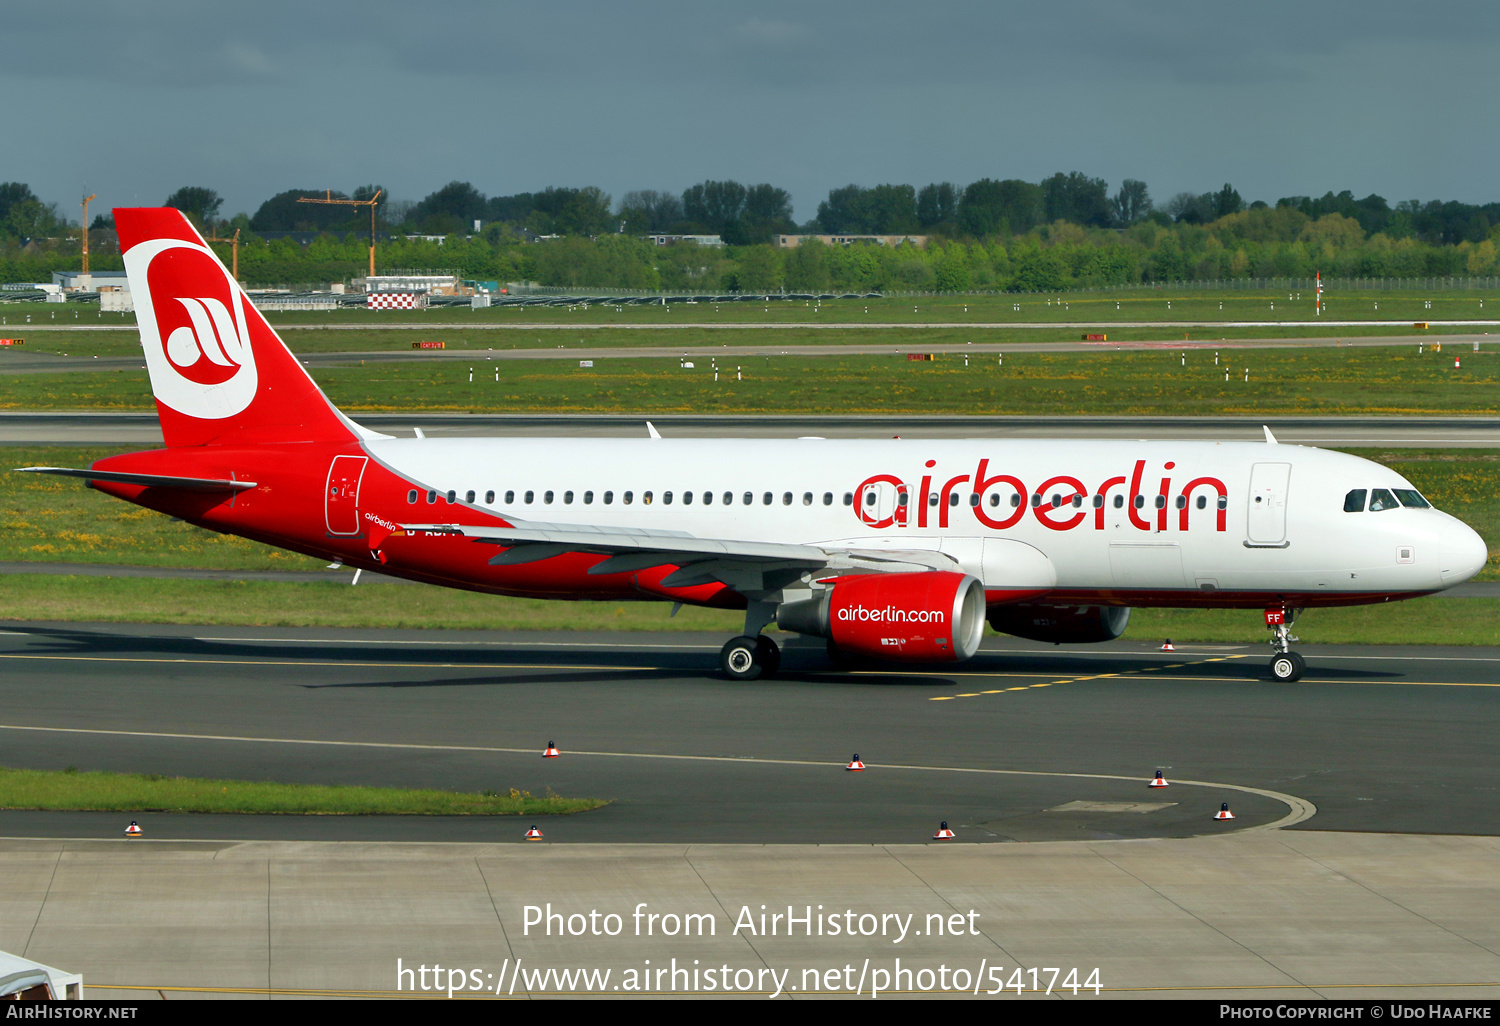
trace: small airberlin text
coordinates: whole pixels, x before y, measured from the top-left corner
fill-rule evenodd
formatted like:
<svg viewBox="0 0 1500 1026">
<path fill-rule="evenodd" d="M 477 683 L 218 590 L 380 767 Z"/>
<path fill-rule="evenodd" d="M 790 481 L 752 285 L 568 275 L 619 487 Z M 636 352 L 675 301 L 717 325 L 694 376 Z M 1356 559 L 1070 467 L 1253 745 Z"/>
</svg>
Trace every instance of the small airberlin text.
<svg viewBox="0 0 1500 1026">
<path fill-rule="evenodd" d="M 945 623 L 947 618 L 946 613 L 941 610 L 916 610 L 902 609 L 892 606 L 872 609 L 862 606 L 854 606 L 838 609 L 837 618 L 841 621 L 876 622 L 891 623 L 903 622 L 910 623 Z"/>
</svg>

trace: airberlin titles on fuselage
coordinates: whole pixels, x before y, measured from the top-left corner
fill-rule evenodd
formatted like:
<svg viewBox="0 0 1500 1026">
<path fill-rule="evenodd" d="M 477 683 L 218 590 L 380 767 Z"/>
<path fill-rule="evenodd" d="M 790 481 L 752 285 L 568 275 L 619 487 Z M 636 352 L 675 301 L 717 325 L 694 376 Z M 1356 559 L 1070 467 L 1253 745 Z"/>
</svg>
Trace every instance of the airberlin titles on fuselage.
<svg viewBox="0 0 1500 1026">
<path fill-rule="evenodd" d="M 1055 531 L 1074 530 L 1091 520 L 1093 529 L 1104 531 L 1107 512 L 1124 510 L 1132 527 L 1144 532 L 1166 533 L 1175 511 L 1177 531 L 1188 532 L 1195 519 L 1189 515 L 1201 509 L 1200 519 L 1207 517 L 1212 502 L 1214 532 L 1227 531 L 1228 490 L 1221 479 L 1210 476 L 1195 476 L 1174 487 L 1175 462 L 1164 462 L 1150 495 L 1142 490 L 1148 461 L 1136 460 L 1130 474 L 1108 477 L 1092 490 L 1074 475 L 1052 475 L 1032 489 L 1013 473 L 991 473 L 990 459 L 980 459 L 974 472 L 945 477 L 934 472 L 938 461 L 927 460 L 913 501 L 911 484 L 891 474 L 874 475 L 861 483 L 854 495 L 854 508 L 862 523 L 872 528 L 950 528 L 961 510 L 966 508 L 982 526 L 999 532 L 1019 525 L 1029 512 L 1042 526 Z M 881 488 L 891 489 L 894 502 L 881 501 Z"/>
</svg>

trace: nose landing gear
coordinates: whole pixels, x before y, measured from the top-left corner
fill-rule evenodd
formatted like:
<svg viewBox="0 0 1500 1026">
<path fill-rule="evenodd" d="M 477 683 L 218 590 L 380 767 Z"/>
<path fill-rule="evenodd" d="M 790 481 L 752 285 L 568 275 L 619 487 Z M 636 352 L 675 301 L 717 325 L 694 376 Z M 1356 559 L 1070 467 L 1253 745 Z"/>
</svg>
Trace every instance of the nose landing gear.
<svg viewBox="0 0 1500 1026">
<path fill-rule="evenodd" d="M 1302 656 L 1290 650 L 1290 643 L 1301 640 L 1290 632 L 1290 627 L 1301 610 L 1282 607 L 1272 607 L 1265 610 L 1266 627 L 1273 632 L 1269 643 L 1274 651 L 1270 664 L 1270 671 L 1274 681 L 1290 683 L 1299 680 L 1305 671 L 1306 665 Z"/>
</svg>

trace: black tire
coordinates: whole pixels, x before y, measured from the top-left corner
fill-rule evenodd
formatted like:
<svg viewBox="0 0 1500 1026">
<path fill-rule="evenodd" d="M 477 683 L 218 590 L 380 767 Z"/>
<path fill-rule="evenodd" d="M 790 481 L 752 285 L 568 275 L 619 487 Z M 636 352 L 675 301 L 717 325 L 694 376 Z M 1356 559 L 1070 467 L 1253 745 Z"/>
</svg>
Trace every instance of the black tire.
<svg viewBox="0 0 1500 1026">
<path fill-rule="evenodd" d="M 757 655 L 757 661 L 762 665 L 761 678 L 767 678 L 774 677 L 779 671 L 781 663 L 781 654 L 778 645 L 771 639 L 762 635 L 756 639 Z"/>
<path fill-rule="evenodd" d="M 732 680 L 754 680 L 762 676 L 764 668 L 757 639 L 741 636 L 732 639 L 721 648 L 721 670 Z"/>
<path fill-rule="evenodd" d="M 1279 682 L 1290 683 L 1297 681 L 1303 676 L 1306 668 L 1305 660 L 1297 653 L 1291 652 L 1274 655 L 1270 663 L 1270 671 L 1273 679 Z"/>
</svg>

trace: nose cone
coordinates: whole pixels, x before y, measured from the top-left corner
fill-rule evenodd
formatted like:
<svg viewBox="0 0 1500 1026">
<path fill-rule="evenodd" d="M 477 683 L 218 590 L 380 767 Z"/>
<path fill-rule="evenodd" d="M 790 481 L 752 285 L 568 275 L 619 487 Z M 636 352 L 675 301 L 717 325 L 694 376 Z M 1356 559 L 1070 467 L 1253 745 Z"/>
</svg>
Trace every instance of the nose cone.
<svg viewBox="0 0 1500 1026">
<path fill-rule="evenodd" d="M 1487 562 L 1488 552 L 1484 539 L 1476 532 L 1455 518 L 1444 531 L 1440 542 L 1441 578 L 1444 587 L 1451 587 L 1462 583 L 1477 575 Z"/>
</svg>

